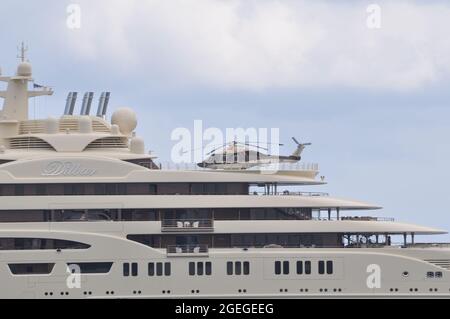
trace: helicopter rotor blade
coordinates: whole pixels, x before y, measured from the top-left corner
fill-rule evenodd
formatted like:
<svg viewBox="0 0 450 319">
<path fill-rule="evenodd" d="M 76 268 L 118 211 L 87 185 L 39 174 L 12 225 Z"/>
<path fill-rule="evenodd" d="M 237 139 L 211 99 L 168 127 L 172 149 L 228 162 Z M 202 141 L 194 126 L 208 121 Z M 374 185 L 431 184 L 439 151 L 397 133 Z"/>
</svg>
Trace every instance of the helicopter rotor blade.
<svg viewBox="0 0 450 319">
<path fill-rule="evenodd" d="M 308 146 L 313 144 L 311 143 L 301 143 L 294 137 L 292 137 L 292 140 L 299 146 Z"/>
</svg>

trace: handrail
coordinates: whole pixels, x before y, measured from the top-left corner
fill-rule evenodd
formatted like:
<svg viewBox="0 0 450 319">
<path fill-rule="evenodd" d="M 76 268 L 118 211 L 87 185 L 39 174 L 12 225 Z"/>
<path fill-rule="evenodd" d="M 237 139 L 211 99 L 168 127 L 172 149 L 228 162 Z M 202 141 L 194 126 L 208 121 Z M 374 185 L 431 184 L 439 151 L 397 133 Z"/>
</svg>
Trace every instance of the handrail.
<svg viewBox="0 0 450 319">
<path fill-rule="evenodd" d="M 265 171 L 263 170 L 271 171 L 275 170 L 280 171 L 319 171 L 319 165 L 316 163 L 312 163 L 300 162 L 298 163 L 276 163 L 268 165 L 264 164 L 246 169 L 252 171 Z M 173 170 L 177 171 L 182 170 L 198 170 L 207 171 L 212 169 L 199 167 L 196 163 L 180 163 L 166 162 L 159 164 L 158 169 L 165 170 Z M 243 170 L 231 169 L 229 170 L 234 171 L 241 171 Z"/>
<path fill-rule="evenodd" d="M 381 222 L 385 221 L 387 222 L 391 222 L 395 221 L 395 219 L 390 217 L 381 217 L 363 216 L 344 216 L 339 219 L 342 221 L 381 221 Z"/>
<path fill-rule="evenodd" d="M 209 250 L 208 245 L 204 244 L 199 244 L 195 245 L 167 245 L 166 249 L 167 255 L 183 256 L 184 255 L 207 255 Z"/>
<path fill-rule="evenodd" d="M 413 243 L 415 244 L 410 243 L 405 246 L 407 248 L 431 248 L 435 247 L 436 248 L 450 248 L 450 243 Z"/>
<path fill-rule="evenodd" d="M 161 221 L 161 227 L 164 228 L 170 228 L 170 229 L 174 228 L 178 230 L 193 229 L 212 229 L 214 226 L 214 221 L 211 219 L 164 219 L 162 220 Z"/>
<path fill-rule="evenodd" d="M 293 192 L 289 191 L 275 192 L 270 192 L 268 193 L 259 191 L 255 191 L 253 192 L 249 192 L 249 195 L 262 196 L 269 196 L 273 195 L 282 196 L 329 196 L 329 193 L 323 192 Z"/>
</svg>

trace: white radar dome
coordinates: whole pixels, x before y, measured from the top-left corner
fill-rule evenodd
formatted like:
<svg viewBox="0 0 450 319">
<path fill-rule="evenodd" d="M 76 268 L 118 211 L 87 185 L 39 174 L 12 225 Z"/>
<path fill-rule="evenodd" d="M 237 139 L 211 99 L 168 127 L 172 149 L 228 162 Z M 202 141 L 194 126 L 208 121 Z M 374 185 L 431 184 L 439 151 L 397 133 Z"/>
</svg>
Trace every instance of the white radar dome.
<svg viewBox="0 0 450 319">
<path fill-rule="evenodd" d="M 20 76 L 31 76 L 32 74 L 32 67 L 30 63 L 26 62 L 23 62 L 19 64 L 17 70 L 17 75 Z"/>
<path fill-rule="evenodd" d="M 123 107 L 116 110 L 113 114 L 111 120 L 111 124 L 116 125 L 119 127 L 121 133 L 125 135 L 129 135 L 134 131 L 137 126 L 137 118 L 136 114 L 132 109 L 127 107 Z"/>
<path fill-rule="evenodd" d="M 139 137 L 133 137 L 130 142 L 130 150 L 132 153 L 139 154 L 144 154 L 145 152 L 145 143 L 143 139 Z"/>
</svg>

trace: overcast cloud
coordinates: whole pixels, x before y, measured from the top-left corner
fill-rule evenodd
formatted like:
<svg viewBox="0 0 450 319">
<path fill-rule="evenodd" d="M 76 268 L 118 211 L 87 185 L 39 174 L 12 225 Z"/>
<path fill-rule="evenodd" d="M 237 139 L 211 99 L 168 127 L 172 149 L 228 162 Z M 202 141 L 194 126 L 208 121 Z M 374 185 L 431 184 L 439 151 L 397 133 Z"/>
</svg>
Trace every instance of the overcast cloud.
<svg viewBox="0 0 450 319">
<path fill-rule="evenodd" d="M 381 29 L 368 29 L 366 21 L 370 14 L 366 10 L 370 2 L 360 1 L 311 1 L 237 0 L 223 1 L 201 0 L 147 1 L 131 0 L 78 1 L 82 9 L 82 29 L 72 32 L 63 29 L 53 35 L 66 40 L 71 49 L 84 58 L 113 64 L 119 69 L 126 66 L 124 71 L 129 72 L 129 68 L 144 68 L 156 75 L 162 75 L 173 84 L 175 78 L 179 84 L 200 85 L 250 89 L 338 86 L 394 90 L 407 90 L 425 86 L 449 79 L 450 67 L 450 5 L 440 2 L 388 1 L 376 1 L 381 7 Z"/>
</svg>

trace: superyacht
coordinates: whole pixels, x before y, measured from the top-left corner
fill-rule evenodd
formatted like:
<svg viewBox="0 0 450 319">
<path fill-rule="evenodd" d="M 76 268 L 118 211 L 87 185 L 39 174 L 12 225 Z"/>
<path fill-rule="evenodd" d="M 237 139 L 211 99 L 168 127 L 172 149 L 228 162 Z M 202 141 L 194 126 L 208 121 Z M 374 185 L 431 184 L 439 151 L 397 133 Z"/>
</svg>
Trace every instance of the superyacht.
<svg viewBox="0 0 450 319">
<path fill-rule="evenodd" d="M 304 187 L 324 184 L 315 165 L 300 165 L 279 170 L 273 174 L 263 174 L 257 169 L 210 169 L 203 167 L 188 169 L 163 168 L 155 163 L 155 155 L 146 151 L 144 140 L 136 135 L 137 116 L 130 108 L 119 108 L 106 120 L 109 92 L 101 93 L 96 114 L 90 112 L 94 93 L 84 93 L 79 114 L 75 114 L 77 92 L 69 93 L 63 116 L 38 119 L 29 119 L 29 98 L 53 94 L 53 89 L 34 84 L 31 64 L 25 59 L 24 51 L 14 76 L 0 76 L 7 88 L 0 95 L 5 100 L 0 115 L 0 264 L 1 298 L 249 298 L 450 297 L 450 246 L 446 244 L 419 244 L 415 237 L 422 235 L 445 234 L 443 230 L 401 222 L 374 216 L 379 206 L 359 201 L 336 198 L 325 193 L 303 191 Z M 392 238 L 400 238 L 402 243 L 394 244 Z"/>
</svg>

